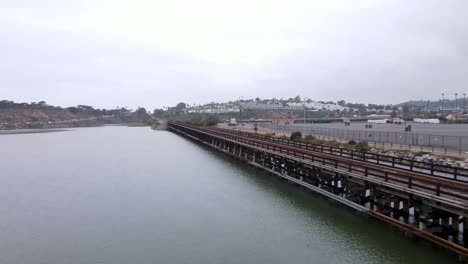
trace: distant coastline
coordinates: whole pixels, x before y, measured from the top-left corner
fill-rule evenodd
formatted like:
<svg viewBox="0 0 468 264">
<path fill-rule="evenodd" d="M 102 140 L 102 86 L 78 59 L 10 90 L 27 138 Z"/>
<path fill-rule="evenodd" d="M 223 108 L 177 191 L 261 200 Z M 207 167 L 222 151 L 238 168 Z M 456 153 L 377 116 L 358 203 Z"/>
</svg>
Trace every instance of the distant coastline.
<svg viewBox="0 0 468 264">
<path fill-rule="evenodd" d="M 151 126 L 154 119 L 145 108 L 139 108 L 135 111 L 124 108 L 108 109 L 96 109 L 90 106 L 82 105 L 64 108 L 57 106 L 52 106 L 43 101 L 36 103 L 18 103 L 13 101 L 3 100 L 0 103 L 0 130 L 35 129 L 55 129 L 77 127 L 91 127 L 112 124 L 144 124 Z"/>
<path fill-rule="evenodd" d="M 62 132 L 69 131 L 71 131 L 68 129 L 60 129 L 44 128 L 40 128 L 38 129 L 16 129 L 4 130 L 0 130 L 0 136 L 2 135 L 6 135 L 25 134 L 46 133 Z"/>
</svg>

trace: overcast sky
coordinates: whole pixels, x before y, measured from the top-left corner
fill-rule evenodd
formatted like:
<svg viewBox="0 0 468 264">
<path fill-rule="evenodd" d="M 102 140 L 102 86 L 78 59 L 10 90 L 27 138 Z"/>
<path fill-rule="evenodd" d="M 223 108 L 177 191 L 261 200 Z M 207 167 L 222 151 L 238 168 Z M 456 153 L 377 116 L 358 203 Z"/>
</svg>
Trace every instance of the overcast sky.
<svg viewBox="0 0 468 264">
<path fill-rule="evenodd" d="M 171 0 L 160 1 L 154 0 L 0 0 L 0 99 L 31 102 L 44 100 L 53 105 L 69 106 L 83 104 L 107 108 L 120 106 L 153 108 L 174 105 L 181 100 L 190 104 L 234 100 L 242 96 L 246 98 L 287 98 L 299 95 L 316 100 L 340 100 L 368 103 L 396 103 L 412 99 L 438 100 L 443 92 L 453 97 L 455 92 L 468 92 L 468 0 L 345 0 L 339 1 L 319 0 Z"/>
</svg>

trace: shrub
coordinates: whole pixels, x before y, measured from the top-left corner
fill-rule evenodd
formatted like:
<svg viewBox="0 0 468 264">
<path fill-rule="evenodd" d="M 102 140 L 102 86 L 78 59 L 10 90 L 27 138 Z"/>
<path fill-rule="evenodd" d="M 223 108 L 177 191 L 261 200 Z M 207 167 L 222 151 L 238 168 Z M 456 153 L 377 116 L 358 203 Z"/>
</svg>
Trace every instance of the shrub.
<svg viewBox="0 0 468 264">
<path fill-rule="evenodd" d="M 372 149 L 371 148 L 366 141 L 362 141 L 356 144 L 356 150 L 361 152 L 364 153 L 368 152 Z"/>
<path fill-rule="evenodd" d="M 326 143 L 326 141 L 321 139 L 317 139 L 315 140 L 316 144 L 323 145 L 327 144 Z"/>
<path fill-rule="evenodd" d="M 304 141 L 308 142 L 312 142 L 317 139 L 315 137 L 311 135 L 308 135 L 304 137 Z"/>
<path fill-rule="evenodd" d="M 419 156 L 419 157 L 428 154 L 426 155 L 430 155 L 433 153 L 428 152 L 421 151 L 414 153 L 415 156 Z"/>
<path fill-rule="evenodd" d="M 203 125 L 206 126 L 214 126 L 218 124 L 219 122 L 220 124 L 220 119 L 218 117 L 214 116 L 211 116 L 207 117 L 207 118 L 203 120 Z"/>
<path fill-rule="evenodd" d="M 346 144 L 354 146 L 355 145 L 357 144 L 356 141 L 352 140 L 351 140 Z"/>
<path fill-rule="evenodd" d="M 300 132 L 295 131 L 297 132 L 293 132 L 290 137 L 291 140 L 300 140 L 302 137 L 302 133 Z"/>
</svg>

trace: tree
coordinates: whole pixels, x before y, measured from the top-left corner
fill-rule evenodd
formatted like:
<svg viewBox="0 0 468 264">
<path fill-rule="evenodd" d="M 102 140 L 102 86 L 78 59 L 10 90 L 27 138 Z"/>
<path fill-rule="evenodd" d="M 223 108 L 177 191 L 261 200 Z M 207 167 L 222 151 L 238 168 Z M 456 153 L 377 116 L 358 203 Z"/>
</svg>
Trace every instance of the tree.
<svg viewBox="0 0 468 264">
<path fill-rule="evenodd" d="M 182 102 L 181 102 L 177 104 L 175 108 L 177 110 L 181 110 L 186 108 L 186 104 Z"/>
<path fill-rule="evenodd" d="M 68 111 L 74 114 L 76 114 L 82 111 L 82 109 L 77 107 L 71 107 L 67 108 Z"/>
<path fill-rule="evenodd" d="M 146 115 L 147 115 L 147 110 L 145 108 L 141 107 L 139 107 L 136 111 L 137 115 L 141 116 Z"/>
<path fill-rule="evenodd" d="M 209 116 L 204 120 L 203 121 L 203 125 L 206 126 L 214 126 L 218 124 L 219 122 L 220 124 L 220 119 L 218 117 L 214 116 Z"/>
<path fill-rule="evenodd" d="M 371 148 L 366 141 L 362 141 L 356 144 L 356 150 L 360 152 L 365 153 L 369 152 L 371 149 Z"/>
<path fill-rule="evenodd" d="M 0 108 L 7 108 L 12 107 L 16 104 L 13 101 L 3 100 L 1 101 L 0 102 Z"/>
<path fill-rule="evenodd" d="M 291 140 L 298 140 L 302 138 L 302 133 L 297 131 L 295 132 L 293 132 L 290 137 Z"/>
<path fill-rule="evenodd" d="M 402 111 L 405 115 L 406 114 L 410 112 L 410 108 L 409 104 L 405 103 L 402 107 Z"/>
<path fill-rule="evenodd" d="M 163 115 L 164 114 L 164 110 L 162 109 L 154 109 L 153 114 L 156 115 Z"/>
</svg>

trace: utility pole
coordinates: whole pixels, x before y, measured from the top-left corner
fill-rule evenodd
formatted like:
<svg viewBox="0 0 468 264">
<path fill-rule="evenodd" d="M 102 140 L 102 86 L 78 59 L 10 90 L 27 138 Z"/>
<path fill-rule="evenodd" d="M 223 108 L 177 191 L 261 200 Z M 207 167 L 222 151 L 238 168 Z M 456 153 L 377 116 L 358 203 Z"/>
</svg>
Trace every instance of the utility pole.
<svg viewBox="0 0 468 264">
<path fill-rule="evenodd" d="M 458 93 L 455 93 L 455 120 L 459 119 L 458 118 L 458 110 L 457 97 Z"/>
<path fill-rule="evenodd" d="M 466 109 L 466 95 L 467 94 L 463 93 L 464 102 L 463 103 L 463 111 L 464 109 L 463 113 L 465 113 Z"/>
<path fill-rule="evenodd" d="M 306 123 L 306 105 L 305 107 L 306 101 L 306 97 L 303 97 L 304 102 L 303 103 L 304 113 L 303 120 L 305 126 Z"/>
<path fill-rule="evenodd" d="M 466 115 L 465 117 L 466 113 L 466 95 L 467 94 L 463 93 L 463 99 L 464 97 L 463 104 L 463 112 L 464 118 L 466 121 Z"/>
<path fill-rule="evenodd" d="M 442 93 L 442 99 L 441 106 L 441 110 L 443 113 L 444 103 L 444 93 Z"/>
</svg>

